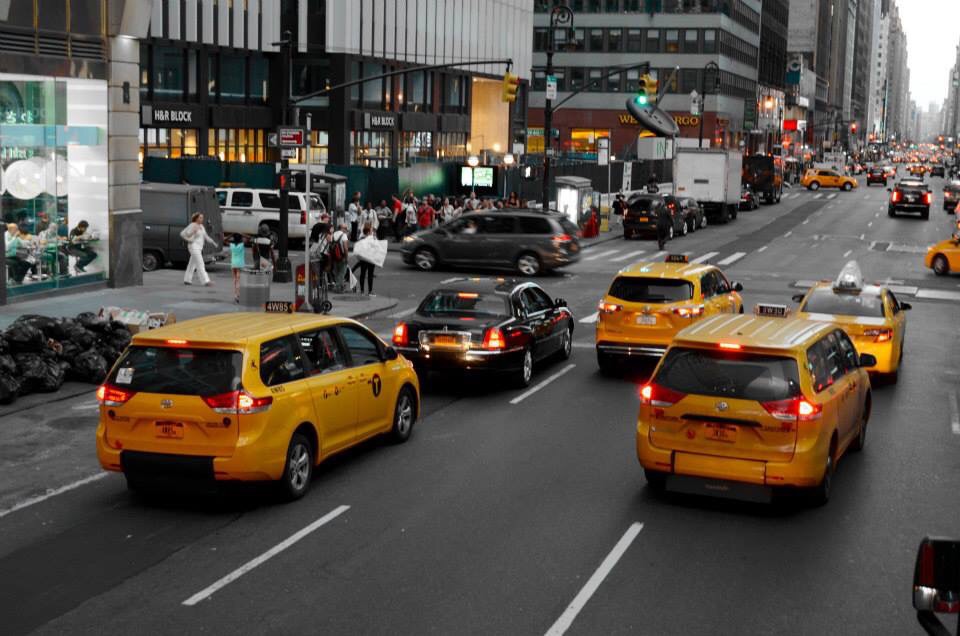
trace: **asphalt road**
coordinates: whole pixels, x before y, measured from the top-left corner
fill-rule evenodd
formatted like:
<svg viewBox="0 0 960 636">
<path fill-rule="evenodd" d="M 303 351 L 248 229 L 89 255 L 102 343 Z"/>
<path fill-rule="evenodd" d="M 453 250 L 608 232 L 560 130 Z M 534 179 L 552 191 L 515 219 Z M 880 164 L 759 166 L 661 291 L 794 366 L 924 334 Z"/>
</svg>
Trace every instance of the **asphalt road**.
<svg viewBox="0 0 960 636">
<path fill-rule="evenodd" d="M 89 396 L 26 412 L 0 428 L 0 563 L 0 629 L 4 634 L 123 633 L 541 634 L 724 634 L 920 633 L 910 602 L 916 545 L 925 534 L 960 536 L 960 424 L 956 407 L 960 367 L 960 277 L 938 279 L 921 266 L 922 250 L 950 232 L 950 218 L 939 210 L 940 179 L 933 179 L 936 201 L 929 221 L 886 218 L 886 192 L 878 187 L 845 192 L 791 190 L 781 204 L 743 213 L 737 221 L 677 239 L 667 249 L 718 264 L 745 287 L 745 303 L 786 302 L 806 281 L 834 277 L 846 260 L 857 259 L 868 278 L 894 284 L 911 304 L 904 366 L 897 385 L 876 387 L 867 448 L 840 462 L 832 501 L 821 509 L 789 502 L 769 507 L 690 497 L 651 495 L 635 457 L 633 436 L 642 368 L 617 379 L 599 376 L 594 356 L 591 319 L 598 299 L 619 267 L 657 252 L 655 242 L 614 240 L 590 247 L 579 265 L 539 280 L 551 294 L 567 298 L 578 320 L 572 359 L 538 369 L 533 384 L 554 378 L 519 402 L 520 391 L 469 381 L 430 382 L 424 389 L 424 412 L 409 443 L 397 447 L 375 441 L 331 460 L 317 471 L 311 492 L 299 503 L 279 506 L 258 489 L 245 488 L 224 497 L 179 494 L 157 501 L 130 496 L 120 476 L 99 474 L 92 441 L 96 420 Z M 396 308 L 367 322 L 382 335 L 434 285 L 458 272 L 419 273 L 406 268 L 394 253 L 375 281 L 378 291 L 402 299 Z M 246 565 L 239 576 L 211 591 L 210 586 Z M 248 564 L 266 553 L 272 557 L 251 569 Z"/>
</svg>

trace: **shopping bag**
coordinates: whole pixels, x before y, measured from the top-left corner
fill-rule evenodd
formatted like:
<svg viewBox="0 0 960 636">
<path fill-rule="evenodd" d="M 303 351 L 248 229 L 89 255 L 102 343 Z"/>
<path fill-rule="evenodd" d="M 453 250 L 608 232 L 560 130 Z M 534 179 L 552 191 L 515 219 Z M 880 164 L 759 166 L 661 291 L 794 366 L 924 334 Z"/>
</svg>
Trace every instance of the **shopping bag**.
<svg viewBox="0 0 960 636">
<path fill-rule="evenodd" d="M 348 269 L 348 285 L 349 289 L 353 290 L 357 288 L 358 284 L 358 280 L 351 269 Z"/>
<path fill-rule="evenodd" d="M 354 253 L 359 259 L 373 264 L 378 267 L 384 266 L 388 248 L 388 241 L 384 240 L 379 240 L 371 238 L 367 238 L 357 242 L 354 246 Z"/>
</svg>

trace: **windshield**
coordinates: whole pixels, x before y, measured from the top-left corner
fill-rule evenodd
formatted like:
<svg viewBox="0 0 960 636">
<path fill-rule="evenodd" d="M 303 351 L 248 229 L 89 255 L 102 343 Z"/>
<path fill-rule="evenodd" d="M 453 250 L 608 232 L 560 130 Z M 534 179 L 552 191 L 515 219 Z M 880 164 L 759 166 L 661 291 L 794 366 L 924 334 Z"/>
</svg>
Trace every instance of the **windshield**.
<svg viewBox="0 0 960 636">
<path fill-rule="evenodd" d="M 642 198 L 633 201 L 629 203 L 628 210 L 631 212 L 643 212 L 645 213 L 655 209 L 660 200 L 645 198 L 647 199 Z"/>
<path fill-rule="evenodd" d="M 837 293 L 828 288 L 820 288 L 813 291 L 799 311 L 815 313 L 845 315 L 863 317 L 883 317 L 884 313 L 882 299 L 878 293 Z"/>
<path fill-rule="evenodd" d="M 798 367 L 793 358 L 727 351 L 684 348 L 674 348 L 668 352 L 661 368 L 654 380 L 656 384 L 682 393 L 753 400 L 761 402 L 782 400 L 796 396 L 800 393 Z"/>
<path fill-rule="evenodd" d="M 416 312 L 422 315 L 436 316 L 447 315 L 470 316 L 492 316 L 497 317 L 509 315 L 509 309 L 506 297 L 501 295 L 475 292 L 460 292 L 452 290 L 439 290 L 433 292 L 424 299 Z"/>
<path fill-rule="evenodd" d="M 690 300 L 693 294 L 693 284 L 687 281 L 656 278 L 626 277 L 618 277 L 613 282 L 608 293 L 612 297 L 628 302 L 669 303 Z"/>
<path fill-rule="evenodd" d="M 203 349 L 133 346 L 128 349 L 108 379 L 109 384 L 139 392 L 185 395 L 217 395 L 239 389 L 242 366 L 242 354 L 237 351 Z"/>
</svg>

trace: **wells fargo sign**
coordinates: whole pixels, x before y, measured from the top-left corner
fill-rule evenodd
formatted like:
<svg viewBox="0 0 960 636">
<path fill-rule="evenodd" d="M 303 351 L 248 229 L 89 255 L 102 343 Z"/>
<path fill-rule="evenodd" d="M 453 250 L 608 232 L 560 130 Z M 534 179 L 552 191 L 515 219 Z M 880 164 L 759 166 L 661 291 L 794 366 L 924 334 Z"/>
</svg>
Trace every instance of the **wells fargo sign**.
<svg viewBox="0 0 960 636">
<path fill-rule="evenodd" d="M 680 114 L 673 114 L 673 118 L 676 124 L 681 127 L 695 127 L 700 125 L 700 117 L 696 116 Z M 634 126 L 639 125 L 639 122 L 631 115 L 627 113 L 622 113 L 618 115 L 619 123 L 622 125 L 629 125 Z"/>
</svg>

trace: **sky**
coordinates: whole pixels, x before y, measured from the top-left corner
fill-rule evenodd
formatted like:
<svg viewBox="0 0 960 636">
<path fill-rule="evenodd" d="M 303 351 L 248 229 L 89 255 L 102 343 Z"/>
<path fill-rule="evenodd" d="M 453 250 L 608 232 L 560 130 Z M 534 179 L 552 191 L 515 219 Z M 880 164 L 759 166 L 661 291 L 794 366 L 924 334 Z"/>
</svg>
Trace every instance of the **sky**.
<svg viewBox="0 0 960 636">
<path fill-rule="evenodd" d="M 908 60 L 912 98 L 925 112 L 932 101 L 941 106 L 947 95 L 949 72 L 956 58 L 956 48 L 960 41 L 960 0 L 899 0 L 897 4 L 903 28 L 907 38 Z"/>
</svg>

